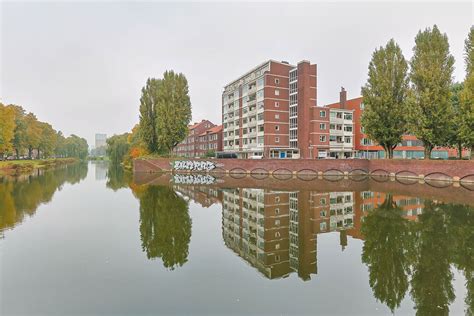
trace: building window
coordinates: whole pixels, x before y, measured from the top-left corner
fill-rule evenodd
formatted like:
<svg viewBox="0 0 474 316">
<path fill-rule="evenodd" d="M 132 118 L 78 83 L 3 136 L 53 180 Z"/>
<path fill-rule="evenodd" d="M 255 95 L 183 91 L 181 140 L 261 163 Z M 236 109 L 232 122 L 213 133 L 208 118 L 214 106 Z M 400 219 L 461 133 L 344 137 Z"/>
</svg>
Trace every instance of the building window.
<svg viewBox="0 0 474 316">
<path fill-rule="evenodd" d="M 280 95 L 280 93 L 278 89 L 275 89 L 275 95 L 278 96 Z"/>
<path fill-rule="evenodd" d="M 275 107 L 279 107 L 279 102 L 277 100 L 275 103 Z"/>
<path fill-rule="evenodd" d="M 326 124 L 324 123 L 320 123 L 320 129 L 322 130 L 326 130 Z"/>
<path fill-rule="evenodd" d="M 275 245 L 275 249 L 278 250 L 280 249 L 280 244 L 279 243 Z M 279 224 L 280 223 L 276 224 L 278 227 Z"/>
<path fill-rule="evenodd" d="M 278 262 L 280 261 L 280 256 L 279 255 L 275 255 L 275 261 Z"/>
<path fill-rule="evenodd" d="M 361 103 L 360 105 L 360 109 L 363 110 L 365 108 L 364 103 Z"/>
<path fill-rule="evenodd" d="M 352 137 L 346 136 L 344 137 L 345 143 L 351 143 L 352 141 Z"/>
<path fill-rule="evenodd" d="M 275 197 L 275 202 L 278 203 L 280 202 L 280 197 L 278 196 Z"/>
<path fill-rule="evenodd" d="M 321 143 L 322 142 L 326 142 L 326 136 L 324 135 L 320 135 L 319 139 Z"/>
<path fill-rule="evenodd" d="M 279 143 L 280 140 L 279 137 L 275 137 L 275 143 Z"/>
<path fill-rule="evenodd" d="M 320 111 L 320 117 L 326 117 L 326 111 Z"/>
<path fill-rule="evenodd" d="M 326 205 L 326 198 L 321 198 L 320 201 L 321 206 L 322 205 Z"/>
<path fill-rule="evenodd" d="M 275 232 L 275 237 L 278 238 L 281 236 L 280 232 Z"/>
<path fill-rule="evenodd" d="M 275 213 L 276 215 L 280 214 L 280 209 L 278 208 L 275 209 Z"/>
<path fill-rule="evenodd" d="M 279 84 L 280 80 L 277 78 L 275 78 L 275 84 Z"/>
<path fill-rule="evenodd" d="M 275 119 L 279 119 L 280 118 L 279 114 L 275 114 Z"/>
<path fill-rule="evenodd" d="M 352 113 L 344 113 L 344 120 L 352 120 L 353 116 L 352 117 Z"/>
<path fill-rule="evenodd" d="M 276 125 L 275 128 L 276 131 L 279 131 L 280 130 L 278 125 Z"/>
<path fill-rule="evenodd" d="M 352 132 L 353 130 L 352 125 L 345 125 L 344 127 L 344 131 L 348 132 Z"/>
</svg>

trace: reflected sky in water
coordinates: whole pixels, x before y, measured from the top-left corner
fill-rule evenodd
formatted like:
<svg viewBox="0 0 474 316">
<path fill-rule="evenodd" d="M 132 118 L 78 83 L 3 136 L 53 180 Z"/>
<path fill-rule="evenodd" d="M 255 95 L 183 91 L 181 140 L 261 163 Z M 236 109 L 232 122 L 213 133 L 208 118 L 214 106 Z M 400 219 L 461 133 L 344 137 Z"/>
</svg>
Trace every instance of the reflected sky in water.
<svg viewBox="0 0 474 316">
<path fill-rule="evenodd" d="M 0 243 L 1 267 L 0 310 L 2 315 L 61 315 L 230 314 L 265 314 L 386 315 L 392 312 L 398 315 L 432 315 L 443 314 L 464 315 L 474 308 L 474 193 L 464 188 L 440 188 L 360 181 L 312 181 L 236 179 L 200 179 L 196 185 L 190 179 L 151 176 L 140 180 L 119 168 L 100 163 L 75 165 L 19 179 L 0 179 Z"/>
</svg>

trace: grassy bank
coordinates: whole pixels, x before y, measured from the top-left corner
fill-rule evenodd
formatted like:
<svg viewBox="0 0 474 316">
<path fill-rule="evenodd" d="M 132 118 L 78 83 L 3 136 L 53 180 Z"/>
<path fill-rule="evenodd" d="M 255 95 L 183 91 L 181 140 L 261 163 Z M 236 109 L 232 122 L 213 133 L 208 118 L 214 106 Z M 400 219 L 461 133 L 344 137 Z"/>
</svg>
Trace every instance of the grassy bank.
<svg viewBox="0 0 474 316">
<path fill-rule="evenodd" d="M 54 159 L 32 160 L 24 160 L 4 161 L 0 161 L 0 175 L 16 175 L 30 173 L 38 169 L 47 169 L 55 167 L 61 165 L 74 163 L 79 160 L 75 158 L 56 158 Z"/>
</svg>

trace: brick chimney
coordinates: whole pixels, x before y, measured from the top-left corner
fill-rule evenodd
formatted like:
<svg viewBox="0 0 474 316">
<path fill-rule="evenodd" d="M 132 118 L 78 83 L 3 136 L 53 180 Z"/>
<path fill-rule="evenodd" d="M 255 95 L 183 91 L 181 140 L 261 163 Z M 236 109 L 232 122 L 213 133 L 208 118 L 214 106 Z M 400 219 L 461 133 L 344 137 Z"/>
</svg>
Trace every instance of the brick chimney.
<svg viewBox="0 0 474 316">
<path fill-rule="evenodd" d="M 343 88 L 345 87 L 341 87 L 340 96 L 340 107 L 341 109 L 345 109 L 346 108 L 347 94 L 346 90 Z"/>
</svg>

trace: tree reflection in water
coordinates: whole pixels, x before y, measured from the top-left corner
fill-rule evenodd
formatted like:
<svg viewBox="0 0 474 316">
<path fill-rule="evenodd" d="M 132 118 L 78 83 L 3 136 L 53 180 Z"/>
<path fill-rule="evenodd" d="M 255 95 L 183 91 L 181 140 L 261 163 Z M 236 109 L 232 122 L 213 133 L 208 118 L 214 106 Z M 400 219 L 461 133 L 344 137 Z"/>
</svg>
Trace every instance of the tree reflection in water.
<svg viewBox="0 0 474 316">
<path fill-rule="evenodd" d="M 414 303 L 417 315 L 449 315 L 449 307 L 455 298 L 452 282 L 453 278 L 452 267 L 456 267 L 465 274 L 467 293 L 465 300 L 466 306 L 466 314 L 472 315 L 474 311 L 473 303 L 474 279 L 474 208 L 464 205 L 439 203 L 432 201 L 425 201 L 422 214 L 418 216 L 417 222 L 407 220 L 403 216 L 403 210 L 394 203 L 391 195 L 387 195 L 384 202 L 365 217 L 361 229 L 365 240 L 363 248 L 362 260 L 369 268 L 369 283 L 377 300 L 384 303 L 393 311 L 399 307 L 410 285 L 410 293 Z"/>
<path fill-rule="evenodd" d="M 411 223 L 403 217 L 403 210 L 396 205 L 393 200 L 392 195 L 388 194 L 382 204 L 371 212 L 364 220 L 361 231 L 365 239 L 362 255 L 362 261 L 368 266 L 369 272 L 369 283 L 376 298 L 388 306 L 393 311 L 398 308 L 408 289 L 408 276 L 410 272 L 410 258 L 412 254 L 413 245 L 410 233 L 410 227 Z"/>
<path fill-rule="evenodd" d="M 142 247 L 149 259 L 161 258 L 164 266 L 172 270 L 178 266 L 182 266 L 187 260 L 191 235 L 191 220 L 188 209 L 188 203 L 181 197 L 171 187 L 153 186 L 147 186 L 144 190 L 138 193 L 138 197 L 140 201 L 140 231 L 142 243 Z"/>
<path fill-rule="evenodd" d="M 107 181 L 106 186 L 115 191 L 124 188 L 130 187 L 135 196 L 138 198 L 140 205 L 140 232 L 143 250 L 147 255 L 147 259 L 152 259 L 161 258 L 164 266 L 172 270 L 185 264 L 188 256 L 192 222 L 189 214 L 188 203 L 170 187 L 164 186 L 138 185 L 133 182 L 133 177 L 131 173 L 124 170 L 120 165 L 109 164 L 107 174 Z"/>
<path fill-rule="evenodd" d="M 450 267 L 450 245 L 448 232 L 446 223 L 447 215 L 444 211 L 444 207 L 431 201 L 426 201 L 424 206 L 423 213 L 419 217 L 414 229 L 416 248 L 413 265 L 413 274 L 411 282 L 411 295 L 417 311 L 417 315 L 445 315 L 449 314 L 449 306 L 455 297 L 452 284 L 453 276 Z"/>
<path fill-rule="evenodd" d="M 86 177 L 88 168 L 87 164 L 83 163 L 75 163 L 77 164 L 67 165 L 51 170 L 17 178 L 0 178 L 0 235 L 3 230 L 14 227 L 23 221 L 26 215 L 33 216 L 39 205 L 50 202 L 55 192 L 61 189 L 64 183 L 76 184 Z"/>
</svg>

